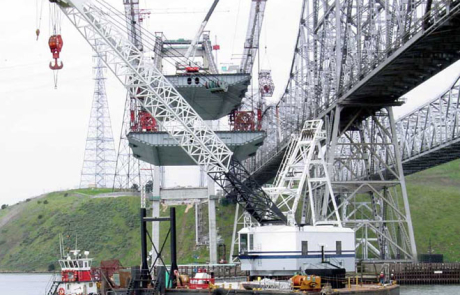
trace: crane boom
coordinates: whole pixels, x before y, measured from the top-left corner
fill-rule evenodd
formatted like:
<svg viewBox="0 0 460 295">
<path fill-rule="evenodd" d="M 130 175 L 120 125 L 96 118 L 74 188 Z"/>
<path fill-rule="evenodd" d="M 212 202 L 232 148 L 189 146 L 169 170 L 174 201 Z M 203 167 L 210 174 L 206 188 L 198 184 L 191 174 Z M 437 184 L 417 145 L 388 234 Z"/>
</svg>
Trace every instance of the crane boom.
<svg viewBox="0 0 460 295">
<path fill-rule="evenodd" d="M 199 165 L 205 166 L 208 174 L 222 187 L 226 188 L 230 185 L 237 200 L 258 222 L 279 222 L 286 223 L 286 218 L 269 197 L 256 183 L 247 181 L 249 175 L 242 165 L 232 158 L 232 153 L 217 135 L 213 132 L 167 79 L 161 73 L 154 65 L 152 59 L 144 55 L 135 44 L 126 39 L 127 33 L 125 23 L 114 19 L 120 13 L 103 0 L 49 0 L 58 4 L 63 12 L 90 45 L 100 56 L 107 66 L 128 91 L 130 96 L 136 98 L 145 110 L 150 113 L 170 136 L 175 139 L 190 157 Z M 228 193 L 231 189 L 225 189 Z"/>
<path fill-rule="evenodd" d="M 139 0 L 123 0 L 124 5 L 125 9 L 125 15 L 127 19 L 130 23 L 129 24 L 128 35 L 131 42 L 141 51 L 143 51 L 142 40 L 140 20 L 139 11 Z"/>
<path fill-rule="evenodd" d="M 113 19 L 102 1 L 68 0 L 56 0 L 63 12 L 96 52 L 105 54 L 101 56 L 108 67 L 128 90 L 131 96 L 139 100 L 143 106 L 158 122 L 180 145 L 198 165 L 204 165 L 208 172 L 227 172 L 232 153 L 216 134 L 212 131 L 167 79 L 155 67 L 150 58 L 144 57 L 141 51 L 133 44 L 126 39 L 125 25 Z"/>
<path fill-rule="evenodd" d="M 266 3 L 267 0 L 252 0 L 250 14 L 247 31 L 244 47 L 243 55 L 240 66 L 240 71 L 246 73 L 251 73 L 254 62 L 255 57 L 257 53 L 259 46 L 260 35 L 263 21 Z"/>
<path fill-rule="evenodd" d="M 198 31 L 187 50 L 185 54 L 185 59 L 189 59 L 194 50 L 197 43 L 198 43 L 199 39 L 203 32 L 213 12 L 219 1 L 220 0 L 214 0 L 214 1 L 210 9 L 204 19 Z"/>
</svg>

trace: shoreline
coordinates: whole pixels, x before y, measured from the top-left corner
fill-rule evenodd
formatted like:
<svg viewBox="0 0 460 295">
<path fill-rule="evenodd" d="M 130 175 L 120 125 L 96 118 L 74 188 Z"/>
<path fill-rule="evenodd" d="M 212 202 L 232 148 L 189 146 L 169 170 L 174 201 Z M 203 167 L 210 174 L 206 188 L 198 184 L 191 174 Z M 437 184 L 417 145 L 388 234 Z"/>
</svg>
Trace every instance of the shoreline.
<svg viewBox="0 0 460 295">
<path fill-rule="evenodd" d="M 37 271 L 6 271 L 0 270 L 0 274 L 54 274 L 55 272 Z"/>
</svg>

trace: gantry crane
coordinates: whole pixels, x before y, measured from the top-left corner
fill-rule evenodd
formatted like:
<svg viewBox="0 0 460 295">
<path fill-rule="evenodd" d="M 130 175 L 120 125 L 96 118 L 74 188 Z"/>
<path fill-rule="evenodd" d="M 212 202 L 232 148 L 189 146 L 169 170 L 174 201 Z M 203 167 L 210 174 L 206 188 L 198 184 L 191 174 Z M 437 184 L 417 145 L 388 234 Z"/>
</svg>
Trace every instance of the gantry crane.
<svg viewBox="0 0 460 295">
<path fill-rule="evenodd" d="M 261 224 L 279 222 L 286 223 L 286 218 L 279 209 L 255 181 L 247 181 L 249 174 L 239 162 L 232 158 L 232 153 L 216 134 L 210 129 L 195 111 L 155 66 L 151 58 L 144 56 L 141 50 L 134 44 L 128 40 L 125 24 L 115 17 L 122 14 L 103 0 L 49 0 L 58 5 L 70 21 L 90 45 L 100 56 L 108 67 L 129 92 L 131 97 L 136 98 L 144 109 L 148 111 L 171 137 L 175 139 L 188 155 L 199 165 L 205 166 L 208 174 L 213 179 L 227 192 L 231 192 L 241 206 L 257 221 Z"/>
</svg>

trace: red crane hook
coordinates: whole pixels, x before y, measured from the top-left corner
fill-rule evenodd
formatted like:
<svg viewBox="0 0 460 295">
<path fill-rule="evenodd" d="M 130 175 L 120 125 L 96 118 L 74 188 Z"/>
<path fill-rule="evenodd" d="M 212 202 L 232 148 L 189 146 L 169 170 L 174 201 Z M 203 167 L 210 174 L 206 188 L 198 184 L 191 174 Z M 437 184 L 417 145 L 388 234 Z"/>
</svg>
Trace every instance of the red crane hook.
<svg viewBox="0 0 460 295">
<path fill-rule="evenodd" d="M 61 35 L 51 35 L 49 39 L 49 44 L 50 50 L 53 55 L 54 62 L 54 66 L 52 61 L 51 61 L 49 66 L 51 70 L 59 70 L 63 68 L 63 64 L 61 61 L 59 66 L 58 62 L 58 58 L 63 46 L 63 41 Z"/>
</svg>

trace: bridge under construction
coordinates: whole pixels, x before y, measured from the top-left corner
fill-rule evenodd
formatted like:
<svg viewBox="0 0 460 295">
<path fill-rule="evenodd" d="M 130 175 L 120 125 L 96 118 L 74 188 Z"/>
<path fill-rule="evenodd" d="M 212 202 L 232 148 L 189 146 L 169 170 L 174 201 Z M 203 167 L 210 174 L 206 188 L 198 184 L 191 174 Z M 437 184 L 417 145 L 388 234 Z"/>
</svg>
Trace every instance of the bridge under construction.
<svg viewBox="0 0 460 295">
<path fill-rule="evenodd" d="M 275 198 L 264 187 L 274 180 L 284 159 L 288 157 L 293 138 L 302 137 L 306 121 L 321 120 L 321 142 L 307 159 L 313 170 L 322 175 L 315 186 L 298 192 L 298 217 L 294 224 L 325 222 L 333 217 L 341 226 L 353 229 L 356 239 L 356 254 L 362 260 L 401 261 L 416 261 L 417 253 L 405 180 L 406 175 L 458 158 L 459 118 L 459 79 L 446 92 L 398 120 L 394 117 L 393 108 L 404 104 L 406 93 L 448 67 L 460 59 L 460 0 L 354 0 L 302 1 L 296 44 L 288 83 L 276 105 L 268 105 L 265 100 L 274 94 L 274 85 L 270 71 L 254 67 L 259 51 L 259 41 L 267 0 L 251 0 L 246 37 L 242 48 L 242 60 L 232 73 L 220 71 L 214 54 L 220 46 L 212 44 L 205 27 L 219 0 L 215 0 L 193 40 L 169 40 L 161 33 L 154 34 L 142 28 L 142 14 L 137 0 L 124 0 L 125 14 L 121 14 L 104 0 L 84 1 L 56 0 L 62 11 L 88 42 L 98 56 L 128 90 L 122 136 L 130 157 L 119 157 L 114 178 L 128 177 L 120 183 L 133 185 L 132 174 L 121 172 L 121 168 L 131 166 L 127 161 L 133 160 L 149 164 L 150 178 L 137 180 L 145 204 L 146 195 L 152 195 L 154 217 L 159 217 L 159 203 L 163 200 L 162 191 L 171 199 L 184 199 L 162 189 L 161 166 L 199 164 L 201 171 L 200 189 L 199 198 L 189 197 L 188 202 L 208 200 L 210 261 L 216 263 L 218 237 L 215 222 L 215 183 L 219 186 L 226 197 L 236 201 L 244 213 L 235 215 L 235 233 L 241 219 L 256 225 L 289 224 L 289 219 Z M 167 76 L 163 71 L 165 62 L 174 65 L 175 73 Z M 218 121 L 228 117 L 227 130 L 217 130 Z M 145 184 L 152 181 L 152 190 L 144 192 Z M 159 223 L 154 223 L 154 234 L 159 231 Z M 153 236 L 154 244 L 159 245 L 159 236 Z M 250 96 L 250 86 L 258 91 Z M 56 60 L 54 70 L 61 70 Z M 143 169 L 138 165 L 135 175 Z"/>
</svg>

